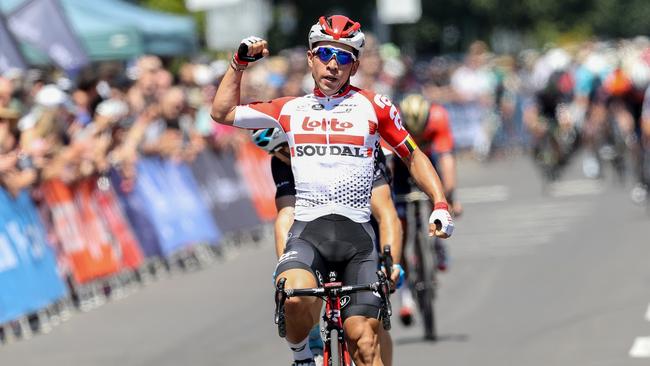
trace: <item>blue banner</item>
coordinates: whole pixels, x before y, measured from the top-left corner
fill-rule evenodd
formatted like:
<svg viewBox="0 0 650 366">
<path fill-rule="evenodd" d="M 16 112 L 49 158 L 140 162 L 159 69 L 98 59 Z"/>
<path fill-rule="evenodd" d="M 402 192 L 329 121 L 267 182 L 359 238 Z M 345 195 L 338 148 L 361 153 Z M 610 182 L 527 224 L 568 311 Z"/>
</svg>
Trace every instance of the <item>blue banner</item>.
<svg viewBox="0 0 650 366">
<path fill-rule="evenodd" d="M 179 227 L 178 216 L 181 212 L 174 207 L 171 200 L 163 186 L 164 175 L 161 166 L 161 162 L 159 158 L 141 158 L 137 164 L 137 175 L 134 193 L 141 197 L 148 217 L 156 230 L 162 254 L 167 256 L 189 244 L 184 236 L 182 231 Z"/>
<path fill-rule="evenodd" d="M 255 212 L 255 208 L 251 200 L 248 188 L 236 169 L 236 159 L 232 152 L 223 152 L 217 153 L 208 149 L 199 154 L 192 165 L 192 171 L 197 180 L 203 201 L 208 206 L 220 229 L 225 232 L 238 232 L 258 226 L 262 223 L 257 214 L 250 214 Z"/>
<path fill-rule="evenodd" d="M 27 191 L 21 192 L 17 198 L 13 198 L 4 190 L 0 188 L 0 323 L 43 309 L 66 294 L 66 288 L 57 271 L 55 258 L 53 252 L 47 242 L 43 224 Z"/>
<path fill-rule="evenodd" d="M 194 243 L 203 243 L 213 245 L 217 245 L 221 235 L 219 230 L 207 206 L 202 199 L 198 185 L 188 165 L 184 163 L 177 163 L 167 159 L 163 163 L 167 179 L 163 180 L 168 184 L 168 189 L 178 208 L 184 213 L 179 220 L 187 238 L 188 238 Z"/>
<path fill-rule="evenodd" d="M 139 194 L 137 190 L 123 189 L 122 184 L 123 182 L 118 172 L 112 169 L 110 176 L 112 182 L 135 234 L 146 257 L 154 257 L 163 255 L 157 231 L 149 215 L 146 202 L 142 194 Z"/>
<path fill-rule="evenodd" d="M 140 159 L 138 163 L 138 173 L 134 193 L 141 198 L 148 216 L 157 233 L 162 254 L 168 256 L 181 249 L 193 244 L 205 243 L 215 245 L 219 242 L 220 232 L 213 221 L 206 206 L 202 201 L 195 181 L 186 165 L 151 157 Z"/>
</svg>

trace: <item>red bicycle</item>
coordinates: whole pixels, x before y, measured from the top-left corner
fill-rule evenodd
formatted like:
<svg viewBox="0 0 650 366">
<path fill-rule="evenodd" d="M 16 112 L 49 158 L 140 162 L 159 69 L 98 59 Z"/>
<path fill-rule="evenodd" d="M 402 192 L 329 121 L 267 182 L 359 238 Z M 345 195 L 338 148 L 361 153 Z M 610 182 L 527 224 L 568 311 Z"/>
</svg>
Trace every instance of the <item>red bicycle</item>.
<svg viewBox="0 0 650 366">
<path fill-rule="evenodd" d="M 384 329 L 390 330 L 391 326 L 390 318 L 392 311 L 389 297 L 390 289 L 390 281 L 382 270 L 376 272 L 379 281 L 368 284 L 346 286 L 336 280 L 338 274 L 334 271 L 329 272 L 329 282 L 325 283 L 323 287 L 298 289 L 285 289 L 286 278 L 281 278 L 276 285 L 275 302 L 276 302 L 275 319 L 280 337 L 286 337 L 284 305 L 287 298 L 298 296 L 311 296 L 321 298 L 325 303 L 325 311 L 323 315 L 325 326 L 321 331 L 324 335 L 323 361 L 326 366 L 352 366 L 352 361 L 345 340 L 341 315 L 341 297 L 357 292 L 370 291 L 378 293 L 382 299 L 381 304 L 380 315 Z M 393 266 L 387 260 L 385 266 L 388 270 Z"/>
</svg>

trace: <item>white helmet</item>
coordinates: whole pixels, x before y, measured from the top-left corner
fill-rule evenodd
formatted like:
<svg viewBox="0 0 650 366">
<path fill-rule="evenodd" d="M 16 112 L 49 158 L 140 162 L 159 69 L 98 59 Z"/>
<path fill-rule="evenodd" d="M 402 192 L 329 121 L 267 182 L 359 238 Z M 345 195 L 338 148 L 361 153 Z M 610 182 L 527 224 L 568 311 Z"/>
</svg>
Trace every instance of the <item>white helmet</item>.
<svg viewBox="0 0 650 366">
<path fill-rule="evenodd" d="M 313 49 L 316 42 L 329 41 L 336 42 L 350 46 L 356 51 L 355 56 L 359 56 L 365 44 L 365 36 L 360 30 L 361 24 L 353 21 L 347 17 L 342 15 L 333 15 L 328 17 L 320 16 L 318 23 L 314 24 L 311 28 L 308 35 L 310 49 Z"/>
<path fill-rule="evenodd" d="M 277 151 L 283 144 L 287 144 L 287 139 L 285 133 L 278 128 L 267 128 L 265 129 L 260 129 L 252 131 L 252 139 L 255 144 L 262 149 L 270 153 Z"/>
</svg>

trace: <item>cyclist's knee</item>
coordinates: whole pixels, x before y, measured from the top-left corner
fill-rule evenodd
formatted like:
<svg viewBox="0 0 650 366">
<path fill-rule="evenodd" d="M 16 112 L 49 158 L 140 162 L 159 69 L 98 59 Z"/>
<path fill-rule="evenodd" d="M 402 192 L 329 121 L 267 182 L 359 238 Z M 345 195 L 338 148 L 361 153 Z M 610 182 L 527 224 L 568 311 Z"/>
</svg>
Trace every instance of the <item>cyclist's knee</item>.
<svg viewBox="0 0 650 366">
<path fill-rule="evenodd" d="M 320 308 L 320 304 L 321 300 L 315 297 L 290 297 L 285 302 L 285 312 L 289 314 L 309 314 L 313 319 L 315 313 L 317 318 Z M 303 269 L 290 269 L 278 274 L 277 279 L 286 278 L 285 288 L 289 289 L 302 288 L 312 288 L 317 286 L 316 280 L 311 272 Z"/>
<path fill-rule="evenodd" d="M 285 300 L 285 312 L 291 314 L 311 314 L 315 312 L 320 310 L 320 306 L 319 299 L 314 297 L 293 297 Z"/>
<path fill-rule="evenodd" d="M 289 269 L 277 275 L 276 282 L 282 278 L 286 278 L 285 288 L 289 289 L 294 288 L 312 288 L 317 286 L 317 282 L 315 277 L 309 270 L 303 269 L 295 268 L 297 269 Z"/>
<path fill-rule="evenodd" d="M 378 320 L 365 318 L 359 319 L 354 319 L 358 317 L 352 317 L 346 320 L 346 336 L 351 346 L 351 348 L 357 356 L 364 364 L 371 365 L 378 355 L 378 344 L 379 346 L 377 331 Z"/>
</svg>

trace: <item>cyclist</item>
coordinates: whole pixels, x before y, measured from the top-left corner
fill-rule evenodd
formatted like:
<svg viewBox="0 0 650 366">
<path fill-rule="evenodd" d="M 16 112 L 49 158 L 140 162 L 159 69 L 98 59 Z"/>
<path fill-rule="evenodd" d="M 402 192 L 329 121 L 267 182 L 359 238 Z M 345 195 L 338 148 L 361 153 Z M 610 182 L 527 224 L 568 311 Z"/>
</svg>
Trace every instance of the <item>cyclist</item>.
<svg viewBox="0 0 650 366">
<path fill-rule="evenodd" d="M 314 92 L 302 97 L 287 97 L 239 106 L 241 78 L 248 63 L 269 54 L 267 41 L 252 36 L 243 40 L 240 49 L 247 49 L 246 56 L 235 54 L 228 70 L 223 77 L 212 104 L 211 115 L 219 123 L 247 129 L 279 127 L 287 134 L 296 189 L 295 217 L 284 252 L 276 266 L 277 279 L 285 278 L 287 288 L 315 288 L 330 271 L 341 273 L 343 282 L 350 285 L 374 282 L 378 261 L 370 219 L 370 196 L 374 167 L 374 156 L 380 137 L 387 141 L 407 164 L 418 185 L 436 204 L 430 218 L 430 234 L 449 238 L 454 228 L 440 180 L 429 160 L 418 148 L 402 125 L 397 108 L 387 97 L 351 86 L 348 80 L 359 68 L 358 58 L 365 42 L 360 24 L 340 15 L 322 17 L 310 30 L 307 62 L 315 83 Z M 364 292 L 353 295 L 341 312 L 346 338 L 352 358 L 357 366 L 382 365 L 377 345 L 377 330 L 379 326 L 380 299 L 370 293 Z M 319 319 L 322 301 L 316 298 L 293 297 L 285 303 L 287 340 L 294 351 L 294 365 L 313 365 L 311 351 L 306 346 L 309 332 Z"/>
<path fill-rule="evenodd" d="M 451 207 L 454 214 L 459 215 L 462 211 L 462 207 L 459 201 L 455 199 L 454 194 L 456 186 L 456 167 L 455 158 L 453 154 L 454 142 L 446 109 L 441 105 L 428 102 L 421 94 L 410 94 L 405 97 L 400 104 L 401 115 L 405 127 L 421 150 L 427 155 L 438 172 L 442 181 L 446 198 Z M 394 182 L 393 187 L 396 195 L 404 195 L 412 192 L 414 185 L 407 167 L 400 161 L 396 159 L 394 166 Z M 404 286 L 400 291 L 401 306 L 400 311 L 400 319 L 404 325 L 411 325 L 413 312 L 415 305 L 412 295 L 408 286 Z M 435 246 L 437 270 L 446 271 L 448 264 L 447 252 L 443 243 L 439 240 L 435 240 Z M 404 228 L 406 228 L 406 208 L 404 203 L 397 203 L 398 213 Z M 402 258 L 402 263 L 406 266 L 407 262 Z"/>
<path fill-rule="evenodd" d="M 275 224 L 275 242 L 276 254 L 278 258 L 283 254 L 289 230 L 294 221 L 295 183 L 291 168 L 290 155 L 286 135 L 276 128 L 256 130 L 253 134 L 253 140 L 257 146 L 273 155 L 271 162 L 272 173 L 276 187 L 276 205 L 278 213 Z M 400 265 L 402 233 L 401 224 L 391 197 L 390 182 L 390 172 L 386 164 L 386 159 L 381 149 L 378 149 L 375 164 L 375 169 L 371 200 L 371 205 L 373 228 L 379 232 L 380 243 L 391 243 L 391 253 L 397 259 L 393 269 L 392 278 L 393 283 L 398 283 L 399 278 L 403 271 Z M 379 336 L 381 357 L 384 365 L 392 366 L 392 341 L 390 333 L 379 327 Z M 309 345 L 311 349 L 323 348 L 318 325 L 310 333 Z"/>
<path fill-rule="evenodd" d="M 532 134 L 533 156 L 536 163 L 541 167 L 544 178 L 548 181 L 554 181 L 559 178 L 560 172 L 578 146 L 578 137 L 575 125 L 575 120 L 570 107 L 573 100 L 574 82 L 573 75 L 569 72 L 570 60 L 563 50 L 551 50 L 547 55 L 548 63 L 553 66 L 549 76 L 544 80 L 542 88 L 536 91 L 534 98 L 534 102 L 526 106 L 524 112 L 524 123 Z"/>
</svg>

